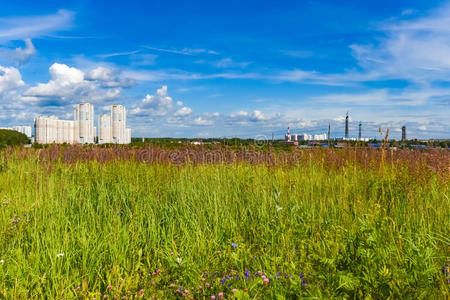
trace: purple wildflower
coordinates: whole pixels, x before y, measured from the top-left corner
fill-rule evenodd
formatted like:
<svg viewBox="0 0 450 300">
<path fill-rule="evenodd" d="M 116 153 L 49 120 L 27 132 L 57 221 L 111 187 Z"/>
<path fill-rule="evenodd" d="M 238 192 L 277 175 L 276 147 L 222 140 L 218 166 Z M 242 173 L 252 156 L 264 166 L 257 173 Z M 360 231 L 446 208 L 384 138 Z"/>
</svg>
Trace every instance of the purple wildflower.
<svg viewBox="0 0 450 300">
<path fill-rule="evenodd" d="M 300 275 L 301 280 L 302 279 L 304 278 L 304 274 L 302 272 Z"/>
<path fill-rule="evenodd" d="M 244 273 L 244 275 L 248 278 L 250 274 L 251 273 L 247 270 L 245 270 Z"/>
<path fill-rule="evenodd" d="M 231 247 L 237 248 L 239 246 L 235 243 L 230 244 L 233 246 Z"/>
<path fill-rule="evenodd" d="M 301 283 L 304 287 L 305 286 L 307 285 L 307 282 L 303 279 L 302 278 Z"/>
<path fill-rule="evenodd" d="M 220 282 L 222 283 L 220 284 L 224 284 L 226 282 L 226 278 L 222 278 Z"/>
</svg>

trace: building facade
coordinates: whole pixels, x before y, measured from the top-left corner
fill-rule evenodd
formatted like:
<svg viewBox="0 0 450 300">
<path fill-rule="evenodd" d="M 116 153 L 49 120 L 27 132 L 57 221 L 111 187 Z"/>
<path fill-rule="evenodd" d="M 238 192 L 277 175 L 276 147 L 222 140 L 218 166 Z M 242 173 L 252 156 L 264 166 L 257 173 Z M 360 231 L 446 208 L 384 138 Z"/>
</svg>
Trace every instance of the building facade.
<svg viewBox="0 0 450 300">
<path fill-rule="evenodd" d="M 104 114 L 99 116 L 98 124 L 99 128 L 99 144 L 107 143 L 126 144 L 131 143 L 131 129 L 126 127 L 126 108 L 122 105 L 111 105 L 110 115 Z"/>
<path fill-rule="evenodd" d="M 11 128 L 14 130 L 20 132 L 24 134 L 29 138 L 33 137 L 32 136 L 32 127 L 30 126 L 15 126 Z"/>
<path fill-rule="evenodd" d="M 59 143 L 66 143 L 73 144 L 78 143 L 78 138 L 76 134 L 78 131 L 78 124 L 76 121 L 68 120 L 60 120 L 53 116 L 40 116 L 35 119 L 35 142 L 40 144 Z"/>
<path fill-rule="evenodd" d="M 96 143 L 96 135 L 97 129 L 94 125 L 94 106 L 89 103 L 81 103 L 75 106 L 74 115 L 74 120 L 60 120 L 56 117 L 52 116 L 40 116 L 35 119 L 35 142 L 43 144 L 54 143 L 68 143 L 73 144 L 77 143 L 84 144 Z M 122 105 L 113 105 L 109 114 L 103 114 L 99 116 L 98 121 L 99 132 L 98 137 L 98 143 L 102 144 L 107 143 L 127 144 L 131 142 L 131 129 L 126 128 L 126 108 Z"/>
<path fill-rule="evenodd" d="M 96 129 L 94 125 L 94 108 L 92 104 L 88 103 L 82 103 L 77 105 L 74 114 L 74 119 L 77 124 L 78 131 L 76 134 L 79 143 L 83 144 L 88 143 L 95 143 Z"/>
</svg>

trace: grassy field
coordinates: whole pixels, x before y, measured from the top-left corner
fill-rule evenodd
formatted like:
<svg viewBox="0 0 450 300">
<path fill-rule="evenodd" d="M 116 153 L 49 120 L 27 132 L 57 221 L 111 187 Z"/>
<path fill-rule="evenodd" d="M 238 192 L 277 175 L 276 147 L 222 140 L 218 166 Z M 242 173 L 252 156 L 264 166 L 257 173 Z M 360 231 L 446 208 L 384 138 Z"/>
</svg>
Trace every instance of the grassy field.
<svg viewBox="0 0 450 300">
<path fill-rule="evenodd" d="M 149 149 L 142 150 L 118 148 L 104 149 L 73 147 L 54 147 L 47 149 L 5 149 L 0 154 L 0 298 L 11 299 L 135 298 L 158 299 L 189 297 L 196 299 L 310 298 L 395 299 L 403 298 L 444 299 L 450 295 L 450 228 L 449 172 L 450 156 L 448 151 L 428 152 L 359 150 L 309 150 L 284 153 L 237 153 L 229 160 L 230 151 L 217 150 L 223 157 L 209 164 L 202 150 L 191 149 L 186 153 Z"/>
</svg>

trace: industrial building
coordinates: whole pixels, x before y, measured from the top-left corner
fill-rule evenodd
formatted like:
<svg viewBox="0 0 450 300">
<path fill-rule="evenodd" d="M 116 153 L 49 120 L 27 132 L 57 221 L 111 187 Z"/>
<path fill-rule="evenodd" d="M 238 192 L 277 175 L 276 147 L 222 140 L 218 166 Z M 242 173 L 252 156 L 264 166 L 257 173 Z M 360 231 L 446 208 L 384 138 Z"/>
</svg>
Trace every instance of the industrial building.
<svg viewBox="0 0 450 300">
<path fill-rule="evenodd" d="M 290 127 L 288 127 L 288 131 L 285 135 L 285 139 L 283 143 L 287 145 L 298 145 L 298 141 L 320 141 L 327 140 L 327 135 L 326 133 L 320 134 L 315 134 L 314 136 L 306 133 L 298 134 L 293 133 L 292 135 L 290 132 Z"/>
<path fill-rule="evenodd" d="M 95 143 L 96 133 L 97 129 L 94 125 L 94 107 L 91 103 L 84 103 L 77 104 L 74 111 L 74 120 L 60 120 L 56 117 L 52 116 L 40 116 L 35 119 L 35 143 L 47 144 L 49 143 L 90 144 Z M 110 115 L 100 115 L 98 120 L 99 124 L 99 143 L 110 143 L 127 144 L 131 142 L 131 130 L 126 127 L 126 111 L 124 106 L 120 105 L 112 105 Z"/>
</svg>

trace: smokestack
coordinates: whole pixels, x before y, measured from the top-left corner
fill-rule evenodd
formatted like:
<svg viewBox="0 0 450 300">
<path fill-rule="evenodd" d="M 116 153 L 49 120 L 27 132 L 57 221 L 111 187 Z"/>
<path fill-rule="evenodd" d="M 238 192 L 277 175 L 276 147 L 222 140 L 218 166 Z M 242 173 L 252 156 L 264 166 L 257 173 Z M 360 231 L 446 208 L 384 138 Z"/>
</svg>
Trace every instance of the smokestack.
<svg viewBox="0 0 450 300">
<path fill-rule="evenodd" d="M 349 120 L 348 112 L 347 111 L 345 122 L 345 138 L 348 138 L 349 134 L 349 130 L 348 126 Z"/>
<path fill-rule="evenodd" d="M 330 140 L 331 126 L 329 122 L 328 131 L 328 142 L 329 144 Z"/>
<path fill-rule="evenodd" d="M 402 126 L 402 141 L 406 141 L 406 126 Z"/>
<path fill-rule="evenodd" d="M 361 132 L 362 126 L 361 120 L 359 123 L 359 130 L 358 139 L 361 140 L 362 136 Z"/>
</svg>

